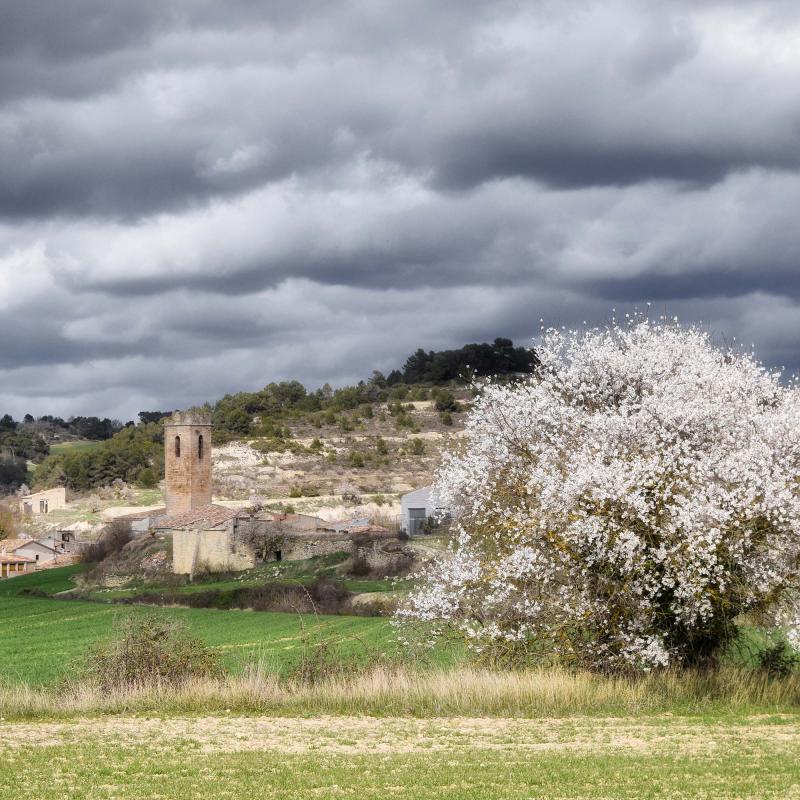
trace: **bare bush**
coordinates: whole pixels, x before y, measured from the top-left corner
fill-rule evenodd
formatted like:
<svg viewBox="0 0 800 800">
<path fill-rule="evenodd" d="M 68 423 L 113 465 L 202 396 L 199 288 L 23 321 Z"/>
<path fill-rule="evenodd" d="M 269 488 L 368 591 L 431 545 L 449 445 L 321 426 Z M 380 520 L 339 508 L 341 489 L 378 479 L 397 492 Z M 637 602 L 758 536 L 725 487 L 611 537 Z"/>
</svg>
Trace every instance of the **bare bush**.
<svg viewBox="0 0 800 800">
<path fill-rule="evenodd" d="M 109 644 L 96 645 L 88 654 L 86 668 L 87 676 L 104 691 L 112 691 L 141 686 L 157 685 L 180 686 L 192 680 L 220 676 L 223 672 L 218 655 L 201 640 L 191 635 L 181 623 L 165 620 L 153 615 L 127 618 L 121 626 L 117 639 Z"/>
<path fill-rule="evenodd" d="M 102 507 L 102 498 L 97 494 L 91 494 L 86 500 L 86 505 L 90 512 L 95 513 L 99 512 Z"/>
<path fill-rule="evenodd" d="M 352 558 L 349 570 L 349 574 L 355 577 L 366 577 L 371 574 L 372 570 L 366 557 L 362 551 L 357 551 Z"/>
<path fill-rule="evenodd" d="M 372 515 L 371 522 L 375 525 L 384 528 L 390 532 L 396 534 L 400 533 L 400 522 L 398 514 L 382 510 Z M 381 505 L 376 497 L 375 501 L 377 505 Z"/>
<path fill-rule="evenodd" d="M 110 556 L 118 553 L 132 540 L 133 536 L 130 523 L 124 520 L 114 520 L 104 528 L 98 540 L 81 551 L 81 560 L 85 562 L 101 562 Z"/>
<path fill-rule="evenodd" d="M 362 501 L 360 489 L 353 484 L 345 482 L 341 484 L 336 488 L 335 493 L 341 495 L 344 505 L 359 505 Z"/>
<path fill-rule="evenodd" d="M 0 505 L 0 540 L 7 538 L 10 539 L 15 538 L 18 530 L 17 519 L 11 509 L 4 505 Z"/>
</svg>

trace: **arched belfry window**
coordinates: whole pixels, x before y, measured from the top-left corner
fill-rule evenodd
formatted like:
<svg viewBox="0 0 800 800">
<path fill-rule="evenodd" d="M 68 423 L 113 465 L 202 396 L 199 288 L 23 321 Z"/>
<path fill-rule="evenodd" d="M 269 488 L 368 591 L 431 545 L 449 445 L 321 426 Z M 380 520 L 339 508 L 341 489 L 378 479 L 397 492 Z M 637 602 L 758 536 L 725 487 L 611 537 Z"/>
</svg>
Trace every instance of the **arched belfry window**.
<svg viewBox="0 0 800 800">
<path fill-rule="evenodd" d="M 175 436 L 174 444 L 175 456 L 180 458 L 181 452 L 180 454 L 181 447 L 180 436 Z"/>
<path fill-rule="evenodd" d="M 202 460 L 203 456 L 204 446 L 204 438 L 201 433 L 198 438 L 198 460 Z"/>
</svg>

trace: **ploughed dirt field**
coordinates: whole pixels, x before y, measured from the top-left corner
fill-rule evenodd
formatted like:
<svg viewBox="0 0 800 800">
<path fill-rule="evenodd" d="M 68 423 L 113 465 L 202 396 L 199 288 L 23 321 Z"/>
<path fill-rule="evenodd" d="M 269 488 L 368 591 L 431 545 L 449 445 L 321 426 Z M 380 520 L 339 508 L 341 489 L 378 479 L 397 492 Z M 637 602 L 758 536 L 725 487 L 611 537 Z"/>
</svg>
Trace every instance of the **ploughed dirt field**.
<svg viewBox="0 0 800 800">
<path fill-rule="evenodd" d="M 734 798 L 795 798 L 800 796 L 800 714 L 709 719 L 682 717 L 524 719 L 460 718 L 437 719 L 348 717 L 285 718 L 225 715 L 183 718 L 112 717 L 42 722 L 0 723 L 0 798 L 187 798 L 191 797 L 520 798 Z"/>
</svg>

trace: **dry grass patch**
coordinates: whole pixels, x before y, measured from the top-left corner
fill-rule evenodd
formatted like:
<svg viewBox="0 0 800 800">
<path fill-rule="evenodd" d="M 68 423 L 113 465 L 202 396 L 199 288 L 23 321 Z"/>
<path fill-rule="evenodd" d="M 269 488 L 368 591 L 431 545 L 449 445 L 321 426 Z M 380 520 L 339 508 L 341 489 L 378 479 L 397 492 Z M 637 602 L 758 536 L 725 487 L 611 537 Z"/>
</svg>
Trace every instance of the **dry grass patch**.
<svg viewBox="0 0 800 800">
<path fill-rule="evenodd" d="M 378 667 L 362 670 L 347 665 L 314 675 L 314 680 L 291 679 L 263 669 L 250 669 L 245 675 L 189 680 L 175 687 L 166 683 L 132 684 L 99 694 L 91 683 L 80 682 L 55 691 L 20 685 L 0 687 L 0 715 L 8 719 L 135 713 L 182 714 L 205 714 L 223 712 L 276 715 L 358 715 L 435 718 L 444 716 L 548 718 L 580 715 L 635 717 L 668 713 L 726 715 L 794 713 L 800 709 L 800 676 L 777 680 L 744 670 L 726 669 L 713 673 L 663 673 L 635 679 L 616 678 L 554 670 L 503 672 L 462 668 L 446 671 Z"/>
</svg>

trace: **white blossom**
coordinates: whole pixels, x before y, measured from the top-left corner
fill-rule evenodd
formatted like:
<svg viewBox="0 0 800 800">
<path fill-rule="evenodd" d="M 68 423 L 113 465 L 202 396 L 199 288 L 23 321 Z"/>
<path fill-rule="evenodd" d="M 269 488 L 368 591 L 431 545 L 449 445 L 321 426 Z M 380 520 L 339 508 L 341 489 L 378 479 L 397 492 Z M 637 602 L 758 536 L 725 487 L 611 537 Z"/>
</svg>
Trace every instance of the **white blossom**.
<svg viewBox="0 0 800 800">
<path fill-rule="evenodd" d="M 541 370 L 525 382 L 483 386 L 468 419 L 464 446 L 444 459 L 435 486 L 437 504 L 453 510 L 456 538 L 450 553 L 433 566 L 399 617 L 456 626 L 472 644 L 513 643 L 596 667 L 648 669 L 707 655 L 730 634 L 736 615 L 774 602 L 793 586 L 800 549 L 800 403 L 795 383 L 784 384 L 747 352 L 718 349 L 704 330 L 634 318 L 624 325 L 579 332 L 546 331 L 537 345 Z"/>
</svg>

